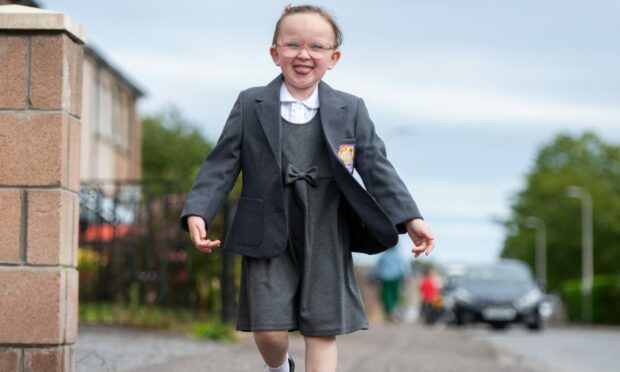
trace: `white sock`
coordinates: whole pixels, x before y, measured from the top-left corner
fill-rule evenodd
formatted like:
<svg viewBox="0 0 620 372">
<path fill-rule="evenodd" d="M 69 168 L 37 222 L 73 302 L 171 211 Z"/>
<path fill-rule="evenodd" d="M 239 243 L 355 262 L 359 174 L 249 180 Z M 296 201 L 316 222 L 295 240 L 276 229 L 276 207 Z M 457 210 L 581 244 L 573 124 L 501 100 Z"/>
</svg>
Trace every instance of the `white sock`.
<svg viewBox="0 0 620 372">
<path fill-rule="evenodd" d="M 287 352 L 286 358 L 284 364 L 278 367 L 273 368 L 268 366 L 267 364 L 264 364 L 264 369 L 270 372 L 290 372 L 289 367 L 288 357 L 288 353 Z"/>
</svg>

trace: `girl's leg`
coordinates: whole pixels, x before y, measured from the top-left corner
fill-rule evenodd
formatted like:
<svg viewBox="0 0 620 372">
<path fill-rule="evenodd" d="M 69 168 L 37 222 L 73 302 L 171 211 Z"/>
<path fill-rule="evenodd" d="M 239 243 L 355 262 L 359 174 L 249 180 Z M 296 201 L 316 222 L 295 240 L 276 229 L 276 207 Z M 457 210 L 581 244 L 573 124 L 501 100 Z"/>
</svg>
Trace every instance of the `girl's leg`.
<svg viewBox="0 0 620 372">
<path fill-rule="evenodd" d="M 287 360 L 287 353 L 289 345 L 288 335 L 288 331 L 255 331 L 254 334 L 254 339 L 261 355 L 266 364 L 271 367 L 278 367 L 284 364 Z"/>
<path fill-rule="evenodd" d="M 305 336 L 304 338 L 306 346 L 306 353 L 305 360 L 306 372 L 335 372 L 337 367 L 337 345 L 335 336 L 313 337 Z"/>
</svg>

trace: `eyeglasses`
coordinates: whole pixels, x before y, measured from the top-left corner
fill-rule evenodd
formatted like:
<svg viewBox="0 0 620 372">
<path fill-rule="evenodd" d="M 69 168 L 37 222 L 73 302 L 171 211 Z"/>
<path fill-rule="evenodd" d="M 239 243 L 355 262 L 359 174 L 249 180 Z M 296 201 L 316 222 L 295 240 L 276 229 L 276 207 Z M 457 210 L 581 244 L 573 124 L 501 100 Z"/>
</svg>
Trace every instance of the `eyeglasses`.
<svg viewBox="0 0 620 372">
<path fill-rule="evenodd" d="M 331 51 L 335 50 L 336 48 L 332 46 L 322 44 L 318 42 L 314 42 L 309 44 L 302 44 L 298 42 L 290 41 L 292 42 L 287 42 L 277 43 L 276 46 L 281 48 L 281 54 L 285 57 L 289 58 L 298 56 L 304 48 L 307 49 L 309 55 L 313 58 L 318 59 L 326 57 L 329 53 Z"/>
</svg>

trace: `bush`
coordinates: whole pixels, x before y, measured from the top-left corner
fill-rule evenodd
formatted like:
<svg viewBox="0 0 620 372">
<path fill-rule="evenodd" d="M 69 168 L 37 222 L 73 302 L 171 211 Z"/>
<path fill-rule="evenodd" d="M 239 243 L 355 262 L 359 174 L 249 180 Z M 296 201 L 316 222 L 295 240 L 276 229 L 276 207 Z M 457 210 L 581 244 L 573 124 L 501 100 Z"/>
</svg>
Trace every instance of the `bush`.
<svg viewBox="0 0 620 372">
<path fill-rule="evenodd" d="M 79 321 L 91 324 L 101 324 L 122 326 L 151 329 L 178 331 L 182 332 L 191 327 L 196 322 L 202 321 L 200 315 L 195 311 L 179 308 L 165 308 L 155 305 L 128 304 L 118 303 L 96 303 L 80 302 L 78 309 Z"/>
<path fill-rule="evenodd" d="M 607 276 L 597 276 L 594 278 L 592 292 L 592 319 L 593 323 L 604 324 L 620 324 L 620 276 L 605 275 Z M 564 282 L 562 286 L 562 294 L 567 313 L 568 319 L 572 321 L 583 321 L 581 287 L 581 279 L 571 279 Z"/>
<path fill-rule="evenodd" d="M 200 338 L 212 340 L 229 341 L 235 341 L 235 332 L 232 326 L 228 324 L 217 321 L 212 321 L 210 322 L 201 322 L 194 325 L 192 335 Z"/>
</svg>

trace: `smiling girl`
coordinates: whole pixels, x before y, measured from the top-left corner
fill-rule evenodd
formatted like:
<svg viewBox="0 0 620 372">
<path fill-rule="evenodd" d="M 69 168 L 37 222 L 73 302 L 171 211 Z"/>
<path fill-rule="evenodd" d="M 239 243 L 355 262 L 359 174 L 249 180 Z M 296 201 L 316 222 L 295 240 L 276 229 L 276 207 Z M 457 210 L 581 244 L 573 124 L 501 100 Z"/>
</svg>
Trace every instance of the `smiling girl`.
<svg viewBox="0 0 620 372">
<path fill-rule="evenodd" d="M 384 145 L 376 133 L 362 99 L 333 89 L 321 80 L 325 74 L 336 66 L 341 56 L 342 33 L 333 18 L 321 8 L 313 6 L 287 6 L 277 23 L 269 53 L 282 73 L 266 86 L 247 89 L 239 95 L 216 146 L 205 160 L 188 196 L 181 220 L 197 249 L 209 253 L 222 242 L 207 239 L 208 228 L 241 171 L 243 175 L 243 189 L 235 217 L 223 249 L 243 255 L 237 330 L 252 332 L 268 371 L 294 371 L 294 361 L 288 354 L 288 332 L 298 330 L 304 337 L 306 348 L 306 371 L 335 371 L 337 366 L 336 336 L 369 328 L 353 266 L 351 251 L 377 253 L 397 244 L 399 233 L 408 233 L 414 245 L 413 255 L 430 254 L 434 246 L 434 238 L 406 187 L 386 157 Z M 355 170 L 365 183 L 363 189 L 352 176 Z"/>
</svg>

